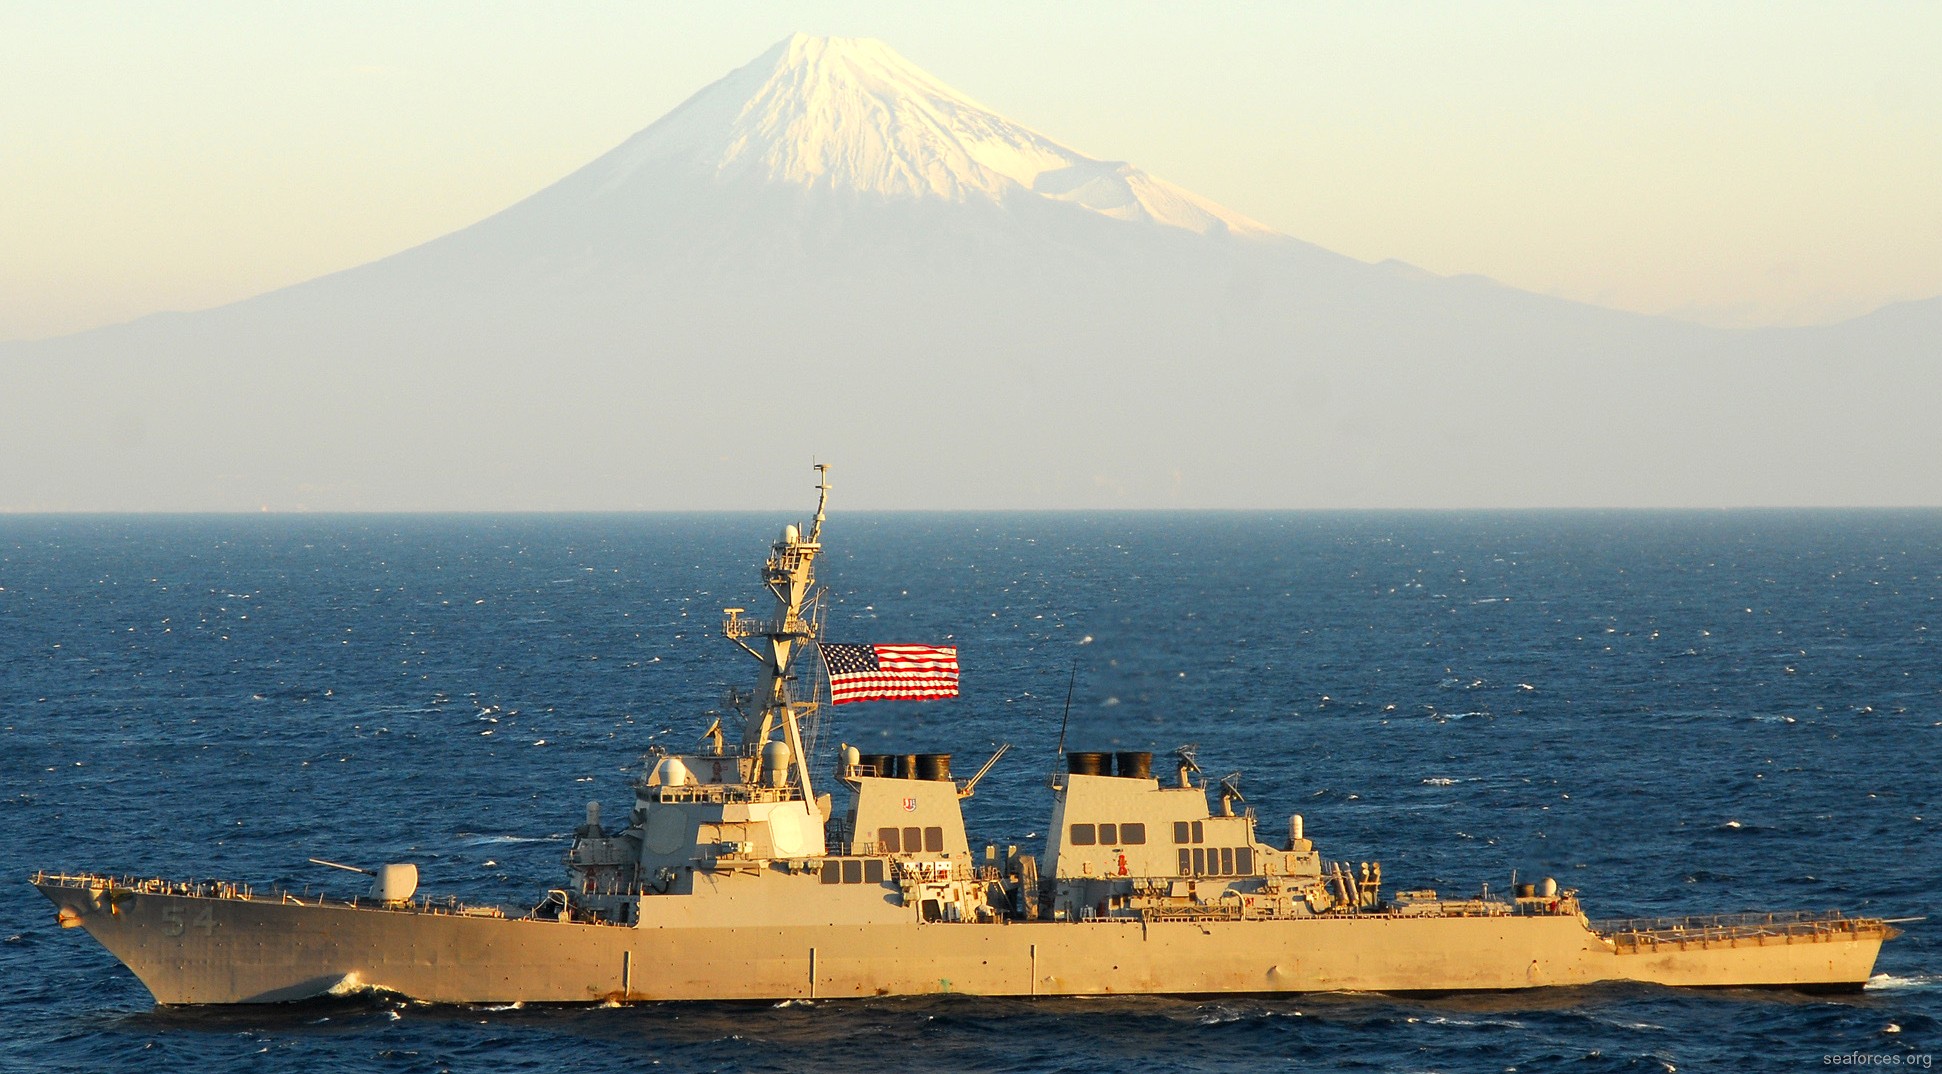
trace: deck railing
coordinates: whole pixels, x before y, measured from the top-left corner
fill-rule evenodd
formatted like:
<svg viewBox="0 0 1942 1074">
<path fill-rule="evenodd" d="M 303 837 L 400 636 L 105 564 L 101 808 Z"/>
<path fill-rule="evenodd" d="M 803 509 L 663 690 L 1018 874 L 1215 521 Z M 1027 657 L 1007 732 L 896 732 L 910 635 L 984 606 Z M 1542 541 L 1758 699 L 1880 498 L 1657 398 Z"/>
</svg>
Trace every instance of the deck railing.
<svg viewBox="0 0 1942 1074">
<path fill-rule="evenodd" d="M 467 916 L 507 916 L 500 907 L 466 905 L 453 896 L 435 900 L 427 895 L 406 903 L 390 903 L 367 897 L 333 897 L 306 889 L 298 893 L 274 886 L 265 894 L 258 894 L 252 886 L 219 880 L 171 880 L 160 878 L 117 877 L 89 873 L 73 874 L 41 871 L 34 874 L 30 883 L 100 891 L 107 895 L 111 903 L 126 895 L 156 895 L 241 901 L 260 901 Z"/>
<path fill-rule="evenodd" d="M 1870 935 L 1888 928 L 1882 919 L 1850 917 L 1840 911 L 1801 911 L 1789 912 L 1601 920 L 1589 923 L 1594 933 L 1623 947 L 1657 946 L 1664 944 L 1698 943 L 1703 944 L 1750 939 L 1777 938 L 1790 942 Z"/>
</svg>

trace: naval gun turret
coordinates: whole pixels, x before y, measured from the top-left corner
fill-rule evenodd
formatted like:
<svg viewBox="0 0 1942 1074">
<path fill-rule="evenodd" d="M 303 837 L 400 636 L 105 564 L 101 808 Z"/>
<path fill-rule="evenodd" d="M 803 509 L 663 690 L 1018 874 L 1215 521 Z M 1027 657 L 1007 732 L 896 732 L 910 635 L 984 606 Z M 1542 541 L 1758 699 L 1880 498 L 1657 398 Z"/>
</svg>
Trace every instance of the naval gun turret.
<svg viewBox="0 0 1942 1074">
<path fill-rule="evenodd" d="M 410 902 L 418 888 L 418 869 L 414 863 L 386 863 L 375 870 L 310 857 L 309 863 L 348 872 L 357 873 L 373 878 L 368 897 L 388 906 L 401 906 Z"/>
</svg>

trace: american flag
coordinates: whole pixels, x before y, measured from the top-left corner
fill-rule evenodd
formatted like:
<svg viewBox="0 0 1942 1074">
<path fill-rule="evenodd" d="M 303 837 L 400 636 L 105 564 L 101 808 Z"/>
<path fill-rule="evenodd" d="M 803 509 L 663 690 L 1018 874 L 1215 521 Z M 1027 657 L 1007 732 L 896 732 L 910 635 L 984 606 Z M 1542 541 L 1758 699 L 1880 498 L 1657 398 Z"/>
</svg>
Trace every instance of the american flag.
<svg viewBox="0 0 1942 1074">
<path fill-rule="evenodd" d="M 926 700 L 958 696 L 959 671 L 956 648 L 913 645 L 818 644 L 829 677 L 833 704 L 872 700 Z"/>
</svg>

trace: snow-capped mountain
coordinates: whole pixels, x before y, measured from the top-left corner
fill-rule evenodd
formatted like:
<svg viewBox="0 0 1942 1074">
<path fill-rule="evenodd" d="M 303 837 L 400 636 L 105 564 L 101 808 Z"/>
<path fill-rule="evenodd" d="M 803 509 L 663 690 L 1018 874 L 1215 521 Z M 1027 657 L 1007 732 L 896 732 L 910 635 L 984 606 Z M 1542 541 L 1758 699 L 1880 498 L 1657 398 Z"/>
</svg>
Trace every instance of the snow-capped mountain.
<svg viewBox="0 0 1942 1074">
<path fill-rule="evenodd" d="M 60 340 L 0 346 L 10 419 L 0 425 L 0 509 L 376 509 L 734 507 L 774 503 L 773 479 L 816 456 L 840 464 L 861 506 L 1484 506 L 1543 504 L 1942 503 L 1942 472 L 1902 460 L 1942 456 L 1933 303 L 1831 329 L 1732 333 L 1546 299 L 1484 281 L 1359 262 L 1280 234 L 1121 162 L 1091 158 L 982 107 L 874 41 L 794 36 L 702 91 L 613 150 L 512 207 L 451 235 L 360 267 L 204 313 L 165 315 Z"/>
<path fill-rule="evenodd" d="M 1272 234 L 1261 225 L 1121 162 L 1092 159 L 998 115 L 932 77 L 879 41 L 796 34 L 703 91 L 575 177 L 601 194 L 624 188 L 640 176 L 676 171 L 725 182 L 742 179 L 891 198 L 929 198 L 1002 204 L 1009 198 L 1033 196 L 1073 204 L 1115 219 L 1145 221 L 1200 233 Z"/>
</svg>

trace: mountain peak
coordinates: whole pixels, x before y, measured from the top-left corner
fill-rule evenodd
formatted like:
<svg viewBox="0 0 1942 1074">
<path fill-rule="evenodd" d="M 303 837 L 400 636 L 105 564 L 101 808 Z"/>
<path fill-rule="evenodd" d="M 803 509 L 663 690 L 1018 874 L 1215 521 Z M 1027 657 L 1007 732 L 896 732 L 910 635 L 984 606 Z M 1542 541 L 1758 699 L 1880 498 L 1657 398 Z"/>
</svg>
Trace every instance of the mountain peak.
<svg viewBox="0 0 1942 1074">
<path fill-rule="evenodd" d="M 752 63 L 759 65 L 774 58 L 774 65 L 800 69 L 811 69 L 822 65 L 836 63 L 847 64 L 857 69 L 880 68 L 901 68 L 920 77 L 924 74 L 880 40 L 873 38 L 816 35 L 798 31 L 779 42 Z"/>
<path fill-rule="evenodd" d="M 797 33 L 702 91 L 587 169 L 604 194 L 672 169 L 718 181 L 754 181 L 813 189 L 862 192 L 888 198 L 997 202 L 1024 196 L 1066 202 L 1103 215 L 1205 233 L 1274 235 L 1270 229 L 1124 163 L 1091 158 L 995 113 L 916 66 L 881 41 Z"/>
</svg>

